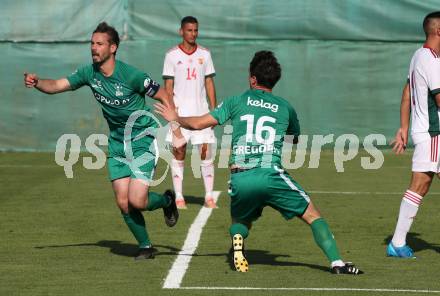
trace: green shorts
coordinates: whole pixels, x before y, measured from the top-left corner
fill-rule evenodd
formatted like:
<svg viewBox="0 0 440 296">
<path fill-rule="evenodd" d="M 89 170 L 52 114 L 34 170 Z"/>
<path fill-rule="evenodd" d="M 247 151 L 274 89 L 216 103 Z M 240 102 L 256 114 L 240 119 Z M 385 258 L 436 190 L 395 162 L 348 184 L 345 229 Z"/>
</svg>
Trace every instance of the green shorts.
<svg viewBox="0 0 440 296">
<path fill-rule="evenodd" d="M 285 219 L 290 219 L 296 216 L 302 216 L 309 205 L 310 199 L 308 195 L 284 170 L 275 166 L 271 168 L 256 168 L 241 172 L 231 174 L 229 193 L 231 200 L 231 216 L 234 221 L 248 223 L 255 221 L 261 216 L 264 207 L 269 206 L 280 212 Z"/>
<path fill-rule="evenodd" d="M 107 164 L 109 175 L 111 181 L 122 178 L 128 177 L 146 180 L 148 183 L 152 180 L 157 162 L 158 153 L 156 141 L 154 137 L 147 136 L 131 143 L 131 150 L 130 145 L 123 142 L 110 137 L 109 142 L 109 153 L 107 159 Z"/>
</svg>

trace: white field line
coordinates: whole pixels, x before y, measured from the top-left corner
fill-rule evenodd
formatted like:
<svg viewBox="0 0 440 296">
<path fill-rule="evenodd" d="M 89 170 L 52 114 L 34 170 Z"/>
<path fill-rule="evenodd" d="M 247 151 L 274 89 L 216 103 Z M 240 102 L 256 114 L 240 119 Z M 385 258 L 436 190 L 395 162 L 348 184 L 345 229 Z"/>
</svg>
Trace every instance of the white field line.
<svg viewBox="0 0 440 296">
<path fill-rule="evenodd" d="M 192 290 L 254 290 L 277 291 L 350 291 L 373 292 L 390 292 L 413 293 L 440 293 L 440 290 L 426 290 L 396 289 L 374 288 L 275 288 L 277 287 L 271 288 L 247 287 L 179 287 L 179 289 Z"/>
<path fill-rule="evenodd" d="M 314 190 L 310 191 L 307 191 L 307 193 L 314 194 L 329 194 L 352 195 L 402 195 L 403 197 L 404 191 L 398 192 L 374 192 L 352 191 L 327 191 Z M 57 168 L 61 166 L 55 164 L 51 165 L 37 164 L 33 165 L 23 164 L 0 164 L 0 168 L 33 168 L 31 167 L 40 168 Z M 440 195 L 440 192 L 428 192 L 428 195 Z M 401 168 L 405 168 L 407 167 L 403 167 Z"/>
<path fill-rule="evenodd" d="M 210 208 L 202 207 L 194 221 L 190 227 L 188 231 L 186 239 L 182 248 L 169 271 L 162 288 L 167 289 L 180 288 L 181 283 L 194 253 L 196 251 L 201 235 L 203 228 L 207 222 L 213 210 Z M 221 192 L 221 191 L 213 191 L 213 197 L 216 202 Z"/>
</svg>

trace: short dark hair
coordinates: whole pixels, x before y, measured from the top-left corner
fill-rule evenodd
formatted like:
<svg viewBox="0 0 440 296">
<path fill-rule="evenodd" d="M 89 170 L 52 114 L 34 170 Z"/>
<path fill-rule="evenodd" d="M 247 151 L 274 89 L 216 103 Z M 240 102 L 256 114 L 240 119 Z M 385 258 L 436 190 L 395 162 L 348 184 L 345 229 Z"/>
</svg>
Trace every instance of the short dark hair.
<svg viewBox="0 0 440 296">
<path fill-rule="evenodd" d="M 189 23 L 194 24 L 198 24 L 198 20 L 195 17 L 191 16 L 184 16 L 186 17 L 182 18 L 181 23 L 181 28 L 183 28 L 185 24 Z"/>
<path fill-rule="evenodd" d="M 96 33 L 107 33 L 108 37 L 109 35 L 109 40 L 110 44 L 115 44 L 118 48 L 119 46 L 120 40 L 119 35 L 117 31 L 114 27 L 110 26 L 105 22 L 100 22 L 102 23 L 99 23 L 95 30 L 94 29 L 93 34 Z"/>
<path fill-rule="evenodd" d="M 436 19 L 440 20 L 440 11 L 434 11 L 436 12 L 432 12 L 425 16 L 423 23 L 423 29 L 427 38 L 430 33 L 432 22 L 435 18 Z"/>
<path fill-rule="evenodd" d="M 250 65 L 249 71 L 251 76 L 255 76 L 259 85 L 272 89 L 281 77 L 281 67 L 277 60 L 272 51 L 259 51 L 255 53 Z"/>
</svg>

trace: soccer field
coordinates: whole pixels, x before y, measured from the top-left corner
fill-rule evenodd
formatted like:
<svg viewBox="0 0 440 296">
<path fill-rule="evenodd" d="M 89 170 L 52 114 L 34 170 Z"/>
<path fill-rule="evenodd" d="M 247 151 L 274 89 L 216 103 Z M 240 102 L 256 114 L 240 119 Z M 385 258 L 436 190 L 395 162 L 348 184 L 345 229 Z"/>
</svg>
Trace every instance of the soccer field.
<svg viewBox="0 0 440 296">
<path fill-rule="evenodd" d="M 410 153 L 397 157 L 386 150 L 383 168 L 376 170 L 364 170 L 360 164 L 360 156 L 345 163 L 345 173 L 337 173 L 333 161 L 333 152 L 327 151 L 322 153 L 319 169 L 303 168 L 289 172 L 308 192 L 328 222 L 336 238 L 344 260 L 355 262 L 366 274 L 359 276 L 336 276 L 329 273 L 327 260 L 315 244 L 310 229 L 298 219 L 286 221 L 274 210 L 266 208 L 261 219 L 255 224 L 246 243 L 250 272 L 243 274 L 231 269 L 228 256 L 229 198 L 227 194 L 228 171 L 224 168 L 216 171 L 215 189 L 221 191 L 218 210 L 202 210 L 203 186 L 201 179 L 193 179 L 190 167 L 185 170 L 184 193 L 188 196 L 189 208 L 181 212 L 179 223 L 172 229 L 164 224 L 162 211 L 144 213 L 151 239 L 159 252 L 154 260 L 134 261 L 132 257 L 137 247 L 116 206 L 106 170 L 86 170 L 80 163 L 74 167 L 74 179 L 66 179 L 63 168 L 55 164 L 53 153 L 0 153 L 0 295 L 279 295 L 410 295 L 431 293 L 440 294 L 440 284 L 437 277 L 440 266 L 440 230 L 438 226 L 440 189 L 439 181 L 435 181 L 419 212 L 408 238 L 409 244 L 415 249 L 417 260 L 400 260 L 385 257 L 385 247 L 394 229 L 402 194 L 409 183 Z M 195 253 L 180 251 L 189 232 L 192 236 L 204 225 Z M 182 282 L 173 289 L 164 289 L 166 278 L 173 279 L 182 278 Z M 187 269 L 170 270 L 178 257 L 181 262 L 188 262 Z M 166 182 L 151 190 L 161 192 L 173 186 L 168 177 Z M 164 170 L 163 162 L 158 170 Z"/>
</svg>

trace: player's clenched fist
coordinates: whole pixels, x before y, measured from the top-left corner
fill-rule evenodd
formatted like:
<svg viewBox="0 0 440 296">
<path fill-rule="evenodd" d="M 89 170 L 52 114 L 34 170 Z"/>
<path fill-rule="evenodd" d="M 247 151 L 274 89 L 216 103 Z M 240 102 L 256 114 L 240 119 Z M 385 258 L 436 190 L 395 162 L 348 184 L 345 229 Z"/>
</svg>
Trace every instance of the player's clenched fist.
<svg viewBox="0 0 440 296">
<path fill-rule="evenodd" d="M 38 82 L 38 78 L 36 74 L 30 74 L 25 72 L 24 75 L 24 82 L 26 87 L 31 88 L 35 87 L 36 86 Z"/>
</svg>

